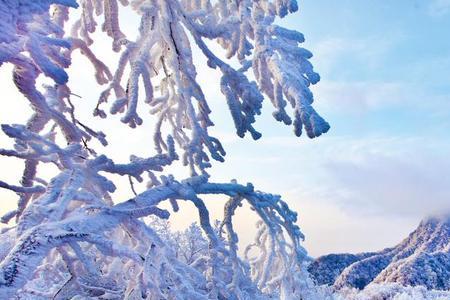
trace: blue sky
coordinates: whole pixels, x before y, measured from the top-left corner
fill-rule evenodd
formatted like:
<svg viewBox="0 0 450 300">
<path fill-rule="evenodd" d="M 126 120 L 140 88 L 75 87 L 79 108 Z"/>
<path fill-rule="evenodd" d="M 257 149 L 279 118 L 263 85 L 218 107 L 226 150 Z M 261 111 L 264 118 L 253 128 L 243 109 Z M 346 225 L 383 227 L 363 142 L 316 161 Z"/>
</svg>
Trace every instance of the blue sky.
<svg viewBox="0 0 450 300">
<path fill-rule="evenodd" d="M 318 139 L 296 138 L 290 128 L 276 122 L 271 116 L 272 108 L 268 102 L 264 103 L 263 113 L 255 124 L 264 136 L 258 141 L 237 138 L 224 98 L 219 91 L 219 74 L 205 67 L 205 61 L 198 53 L 194 56 L 199 73 L 198 77 L 213 110 L 212 118 L 217 126 L 211 131 L 223 141 L 227 154 L 226 163 L 215 163 L 211 171 L 212 180 L 225 181 L 235 178 L 242 182 L 253 182 L 259 190 L 280 194 L 299 214 L 299 224 L 306 236 L 305 246 L 312 256 L 333 252 L 348 252 L 371 251 L 394 245 L 407 235 L 424 216 L 450 210 L 450 47 L 450 0 L 342 1 L 304 0 L 299 2 L 301 11 L 281 21 L 282 25 L 302 31 L 306 38 L 304 47 L 314 52 L 312 62 L 323 79 L 313 89 L 316 101 L 315 107 L 332 126 L 330 132 Z M 147 121 L 141 129 L 130 131 L 124 126 L 116 126 L 120 117 L 115 116 L 91 123 L 108 133 L 111 147 L 106 154 L 122 161 L 126 161 L 132 148 L 134 154 L 146 156 L 151 149 L 151 125 Z M 70 74 L 70 82 L 73 92 L 84 97 L 79 101 L 78 114 L 88 121 L 101 89 L 95 85 L 90 67 L 82 57 L 76 55 Z M 3 107 L 0 113 L 1 123 L 18 123 L 27 119 L 26 101 L 18 98 L 10 78 L 10 65 L 0 68 L 0 86 L 5 97 L 17 97 L 15 104 Z M 16 184 L 20 177 L 20 168 L 9 160 L 1 158 L 0 179 Z M 244 211 L 235 218 L 244 240 L 249 240 L 253 232 L 254 220 Z M 100 35 L 93 48 L 113 68 L 116 57 L 105 53 L 111 42 Z M 173 219 L 174 224 L 187 224 L 197 218 L 191 209 Z M 7 212 L 15 203 L 15 197 L 9 193 L 1 191 L 4 202 L 0 210 Z M 129 199 L 131 191 L 125 181 L 115 195 L 115 199 Z M 124 29 L 135 30 L 136 20 L 125 15 Z M 215 216 L 221 216 L 220 204 L 212 200 L 209 204 Z M 170 170 L 178 176 L 183 177 L 185 170 L 179 167 Z M 2 146 L 10 142 L 1 138 Z"/>
<path fill-rule="evenodd" d="M 448 111 L 448 102 L 450 71 L 450 39 L 447 38 L 450 26 L 448 10 L 449 1 L 369 1 L 339 1 L 303 1 L 303 10 L 298 18 L 292 17 L 288 23 L 304 31 L 308 39 L 307 45 L 316 55 L 314 61 L 317 69 L 322 75 L 322 85 L 331 89 L 336 88 L 333 84 L 350 85 L 344 99 L 338 100 L 332 95 L 326 95 L 327 106 L 333 107 L 335 102 L 339 102 L 341 113 L 330 115 L 329 119 L 334 125 L 334 133 L 339 134 L 355 134 L 355 130 L 364 135 L 375 133 L 406 135 L 445 135 L 449 128 L 448 117 L 442 110 Z M 350 122 L 342 120 L 343 115 L 356 112 L 361 113 L 360 118 L 352 118 Z M 353 109 L 345 106 L 356 105 Z M 346 113 L 345 109 L 353 110 Z"/>
</svg>

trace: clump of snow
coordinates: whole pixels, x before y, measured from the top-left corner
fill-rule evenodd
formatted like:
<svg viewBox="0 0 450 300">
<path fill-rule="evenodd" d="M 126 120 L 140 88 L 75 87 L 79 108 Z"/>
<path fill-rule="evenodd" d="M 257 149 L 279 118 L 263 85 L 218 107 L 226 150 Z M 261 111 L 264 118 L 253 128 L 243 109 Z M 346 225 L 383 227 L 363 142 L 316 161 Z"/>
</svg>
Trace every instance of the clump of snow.
<svg viewBox="0 0 450 300">
<path fill-rule="evenodd" d="M 371 284 L 365 287 L 363 291 L 353 288 L 344 288 L 337 292 L 336 295 L 337 299 L 348 300 L 383 300 L 387 299 L 398 300 L 407 300 L 411 299 L 418 300 L 445 300 L 450 299 L 450 291 L 429 290 L 423 286 L 403 286 L 397 283 L 386 283 L 384 284 Z"/>
</svg>

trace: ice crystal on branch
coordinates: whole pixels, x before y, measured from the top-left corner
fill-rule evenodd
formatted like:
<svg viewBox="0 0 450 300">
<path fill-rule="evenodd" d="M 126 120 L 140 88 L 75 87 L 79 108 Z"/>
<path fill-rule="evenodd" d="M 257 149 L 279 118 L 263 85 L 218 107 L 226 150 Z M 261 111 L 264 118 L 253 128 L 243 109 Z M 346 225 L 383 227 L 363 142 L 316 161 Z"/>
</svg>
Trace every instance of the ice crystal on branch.
<svg viewBox="0 0 450 300">
<path fill-rule="evenodd" d="M 191 47 L 194 42 L 207 59 L 209 67 L 223 73 L 220 83 L 238 134 L 242 138 L 248 131 L 255 140 L 262 135 L 254 128 L 255 118 L 260 112 L 265 96 L 273 102 L 275 119 L 293 126 L 298 137 L 304 129 L 309 137 L 316 137 L 327 131 L 330 127 L 312 108 L 313 97 L 308 87 L 320 80 L 308 60 L 312 54 L 298 45 L 303 42 L 303 34 L 275 25 L 274 20 L 298 9 L 295 0 L 262 1 L 94 0 L 55 0 L 17 1 L 8 0 L 0 2 L 0 63 L 14 64 L 13 81 L 34 111 L 26 124 L 1 125 L 3 132 L 16 142 L 13 149 L 0 149 L 0 154 L 23 161 L 25 165 L 20 185 L 0 181 L 0 186 L 19 195 L 18 207 L 1 218 L 5 224 L 15 219 L 16 225 L 3 229 L 0 270 L 0 298 L 8 299 L 18 295 L 31 298 L 69 299 L 77 296 L 86 297 L 141 299 L 265 299 L 270 298 L 297 299 L 310 297 L 314 291 L 302 265 L 307 256 L 300 243 L 304 236 L 296 224 L 297 216 L 279 196 L 256 191 L 251 184 L 209 182 L 205 169 L 211 166 L 210 158 L 223 162 L 225 153 L 219 140 L 211 136 L 207 130 L 214 124 L 209 116 L 211 111 L 197 78 Z M 106 86 L 94 108 L 94 115 L 105 118 L 107 104 L 111 114 L 122 114 L 121 121 L 134 129 L 147 119 L 138 114 L 138 106 L 148 105 L 155 121 L 154 142 L 156 153 L 148 157 L 130 156 L 129 163 L 117 163 L 102 153 L 101 147 L 94 149 L 89 141 L 95 139 L 106 147 L 107 137 L 79 120 L 67 81 L 73 52 L 79 50 L 94 67 L 97 84 Z M 170 203 L 175 214 L 180 201 L 191 202 L 198 211 L 199 225 L 208 244 L 197 255 L 181 257 L 175 251 L 176 247 L 144 221 L 149 215 L 166 220 L 172 213 L 158 206 L 164 202 Z M 233 215 L 246 202 L 260 218 L 257 237 L 242 260 L 238 253 L 238 236 L 233 225 Z M 110 175 L 126 176 L 141 183 L 145 174 L 150 178 L 149 188 L 124 202 L 114 203 L 112 197 L 117 185 Z M 112 39 L 112 50 L 119 53 L 120 59 L 113 73 L 90 47 L 95 42 L 91 34 L 100 29 Z M 131 39 L 121 31 L 120 14 L 124 6 L 131 6 L 141 20 L 137 39 Z M 207 195 L 220 195 L 229 198 L 224 207 L 224 216 L 217 227 L 212 223 L 205 202 Z M 190 169 L 191 177 L 180 181 L 167 174 L 165 167 L 180 159 Z M 54 165 L 58 171 L 49 181 L 40 177 L 39 165 Z M 226 50 L 226 59 L 220 59 L 204 41 L 213 40 Z M 36 81 L 41 74 L 51 78 L 55 84 L 37 88 Z M 69 8 L 78 8 L 81 12 L 77 20 L 71 20 Z M 234 68 L 229 61 L 235 56 L 241 67 Z M 253 70 L 256 83 L 248 77 Z M 70 33 L 63 30 L 71 26 Z"/>
<path fill-rule="evenodd" d="M 138 39 L 128 40 L 120 30 L 118 3 L 114 0 L 104 2 L 104 8 L 98 0 L 82 1 L 83 13 L 71 32 L 89 45 L 93 42 L 89 34 L 96 30 L 95 14 L 104 14 L 105 20 L 102 27 L 113 39 L 113 50 L 121 52 L 121 58 L 109 86 L 102 94 L 94 114 L 103 117 L 107 116 L 101 105 L 114 95 L 111 113 L 123 113 L 122 121 L 132 127 L 141 125 L 144 119 L 136 113 L 139 102 L 139 79 L 143 81 L 145 103 L 151 107 L 150 111 L 158 120 L 154 135 L 155 146 L 161 152 L 165 147 L 161 129 L 165 123 L 169 124 L 174 138 L 184 152 L 183 163 L 190 166 L 195 175 L 195 166 L 202 170 L 210 166 L 209 156 L 221 162 L 225 153 L 219 141 L 208 134 L 208 128 L 214 124 L 209 117 L 211 111 L 196 77 L 189 36 L 194 41 L 208 61 L 208 66 L 221 72 L 221 91 L 225 97 L 235 124 L 237 134 L 242 138 L 248 131 L 255 140 L 262 136 L 253 126 L 256 115 L 260 114 L 264 95 L 270 99 L 275 109 L 274 116 L 276 120 L 289 124 L 293 123 L 295 134 L 300 136 L 304 128 L 311 139 L 329 130 L 329 125 L 312 109 L 313 98 L 308 86 L 319 82 L 319 75 L 315 73 L 309 60 L 313 54 L 298 45 L 305 40 L 301 33 L 274 25 L 275 18 L 297 10 L 296 1 L 176 1 L 172 0 L 132 1 L 131 5 L 141 16 Z M 213 53 L 205 42 L 209 38 L 225 48 L 227 58 L 236 57 L 242 68 L 236 69 Z M 248 76 L 249 69 L 253 70 L 257 82 L 251 81 Z M 132 68 L 128 78 L 123 78 L 126 65 Z M 289 103 L 293 110 L 292 117 L 285 111 Z"/>
</svg>

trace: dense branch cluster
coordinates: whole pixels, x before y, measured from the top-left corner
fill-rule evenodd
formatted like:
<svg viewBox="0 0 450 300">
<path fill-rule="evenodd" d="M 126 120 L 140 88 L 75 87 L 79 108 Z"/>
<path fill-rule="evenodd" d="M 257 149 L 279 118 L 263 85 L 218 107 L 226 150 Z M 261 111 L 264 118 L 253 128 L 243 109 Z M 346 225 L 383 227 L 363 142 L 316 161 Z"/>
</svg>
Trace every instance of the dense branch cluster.
<svg viewBox="0 0 450 300">
<path fill-rule="evenodd" d="M 240 0 L 236 1 L 182 0 L 4 0 L 0 4 L 0 64 L 14 64 L 13 82 L 28 101 L 34 112 L 26 124 L 2 125 L 3 132 L 15 141 L 14 149 L 0 149 L 0 155 L 21 159 L 25 165 L 20 186 L 0 181 L 0 187 L 14 191 L 19 197 L 17 208 L 1 218 L 6 224 L 15 219 L 15 224 L 3 230 L 0 251 L 0 298 L 67 299 L 77 296 L 98 297 L 105 299 L 260 299 L 272 298 L 299 299 L 313 293 L 303 265 L 307 255 L 300 244 L 303 236 L 296 224 L 297 216 L 279 196 L 258 192 L 249 184 L 208 182 L 207 168 L 211 166 L 210 158 L 223 162 L 225 153 L 219 140 L 209 135 L 208 128 L 214 124 L 209 116 L 211 112 L 197 77 L 190 43 L 195 43 L 208 61 L 208 66 L 222 73 L 220 84 L 240 138 L 249 132 L 255 140 L 262 135 L 253 127 L 256 115 L 260 114 L 264 97 L 269 98 L 275 108 L 274 119 L 294 126 L 295 135 L 301 136 L 303 128 L 311 139 L 326 132 L 330 127 L 312 108 L 313 97 L 308 87 L 320 80 L 309 61 L 312 53 L 298 46 L 304 40 L 301 33 L 276 26 L 274 20 L 298 9 L 296 0 Z M 97 84 L 106 86 L 95 106 L 94 115 L 106 118 L 105 106 L 110 99 L 109 112 L 122 114 L 121 121 L 133 128 L 142 124 L 144 118 L 138 114 L 137 105 L 148 105 L 156 123 L 153 137 L 156 153 L 146 158 L 131 155 L 129 163 L 120 164 L 86 145 L 88 141 L 96 139 L 104 146 L 108 145 L 105 134 L 89 127 L 78 120 L 72 102 L 67 73 L 73 52 L 78 49 L 94 65 Z M 144 218 L 153 215 L 166 220 L 171 214 L 157 205 L 169 201 L 174 212 L 178 211 L 178 201 L 192 202 L 198 212 L 200 226 L 206 237 L 208 248 L 193 259 L 182 259 Z M 258 233 L 254 243 L 246 250 L 244 259 L 238 254 L 238 237 L 233 225 L 233 215 L 245 201 L 259 217 Z M 103 22 L 101 28 L 112 40 L 112 50 L 121 54 L 114 73 L 89 48 L 95 42 L 91 36 L 101 18 Z M 127 201 L 116 204 L 111 200 L 116 186 L 109 175 L 127 176 L 141 182 L 147 174 L 150 188 Z M 120 30 L 119 14 L 124 6 L 130 6 L 141 19 L 138 38 L 132 41 Z M 224 216 L 218 226 L 213 225 L 203 198 L 208 195 L 221 195 L 229 198 L 224 208 Z M 190 178 L 179 182 L 163 170 L 180 158 L 191 174 Z M 40 177 L 38 166 L 49 164 L 59 169 L 51 181 Z M 204 41 L 213 40 L 226 50 L 226 59 L 220 59 Z M 41 74 L 51 78 L 55 84 L 38 88 L 35 82 Z M 69 18 L 69 8 L 81 10 L 79 19 L 73 22 Z M 235 57 L 240 66 L 236 68 L 228 61 Z M 249 79 L 251 69 L 256 81 Z M 70 25 L 70 33 L 64 31 Z"/>
<path fill-rule="evenodd" d="M 165 123 L 169 124 L 169 131 L 183 151 L 183 163 L 190 166 L 193 174 L 210 166 L 209 156 L 222 162 L 225 153 L 219 141 L 208 134 L 208 128 L 214 124 L 209 117 L 211 111 L 196 77 L 189 35 L 206 58 L 209 66 L 222 72 L 221 90 L 225 97 L 235 124 L 237 134 L 242 138 L 248 131 L 255 140 L 261 136 L 254 128 L 255 116 L 260 113 L 264 93 L 275 106 L 274 118 L 290 125 L 293 119 L 285 112 L 288 103 L 292 106 L 295 132 L 299 137 L 304 127 L 309 137 L 316 137 L 327 131 L 330 126 L 312 109 L 313 98 L 308 86 L 319 81 L 319 77 L 308 60 L 313 54 L 297 45 L 305 40 L 301 33 L 283 28 L 273 24 L 277 15 L 282 17 L 297 9 L 296 1 L 218 1 L 214 5 L 209 1 L 134 1 L 130 4 L 141 16 L 138 39 L 129 41 L 120 30 L 118 3 L 114 1 L 85 0 L 81 2 L 83 13 L 72 29 L 72 36 L 82 50 L 94 42 L 89 35 L 96 29 L 95 15 L 104 15 L 103 29 L 113 40 L 113 50 L 121 53 L 119 63 L 112 77 L 104 66 L 95 59 L 91 58 L 97 70 L 97 78 L 100 84 L 109 79 L 108 87 L 101 95 L 94 114 L 106 118 L 106 112 L 100 107 L 114 94 L 114 101 L 109 109 L 112 114 L 123 113 L 122 121 L 132 127 L 141 125 L 143 121 L 136 111 L 139 101 L 139 79 L 143 82 L 144 103 L 151 107 L 150 113 L 157 117 L 154 139 L 156 148 L 160 153 L 165 147 L 162 130 Z M 236 57 L 241 67 L 236 69 L 213 53 L 205 43 L 205 39 L 215 39 L 226 51 L 226 59 Z M 251 67 L 257 82 L 250 81 L 246 73 Z M 123 79 L 126 66 L 131 68 L 128 78 Z"/>
</svg>

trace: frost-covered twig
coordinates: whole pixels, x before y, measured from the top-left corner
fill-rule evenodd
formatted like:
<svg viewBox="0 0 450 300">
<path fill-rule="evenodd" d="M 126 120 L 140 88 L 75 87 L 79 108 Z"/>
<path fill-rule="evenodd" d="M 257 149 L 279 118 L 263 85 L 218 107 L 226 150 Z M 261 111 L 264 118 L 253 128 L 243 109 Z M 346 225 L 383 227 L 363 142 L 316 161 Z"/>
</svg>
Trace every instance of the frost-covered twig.
<svg viewBox="0 0 450 300">
<path fill-rule="evenodd" d="M 300 244 L 303 237 L 296 223 L 297 217 L 278 196 L 255 191 L 251 184 L 209 183 L 207 172 L 212 160 L 224 161 L 225 152 L 219 140 L 209 134 L 211 109 L 198 81 L 191 46 L 194 42 L 208 62 L 208 66 L 221 72 L 220 88 L 226 99 L 238 136 L 243 137 L 248 131 L 255 140 L 262 136 L 253 126 L 267 96 L 275 108 L 274 118 L 287 124 L 293 123 L 297 136 L 305 129 L 311 139 L 326 132 L 330 126 L 312 108 L 313 97 L 308 87 L 320 80 L 309 61 L 312 53 L 298 46 L 303 42 L 303 34 L 274 25 L 276 18 L 298 10 L 295 0 L 236 1 L 158 0 L 54 0 L 20 1 L 7 0 L 0 2 L 0 65 L 6 62 L 14 64 L 13 81 L 34 111 L 26 124 L 2 125 L 3 132 L 14 140 L 14 149 L 0 149 L 0 155 L 16 158 L 25 162 L 20 186 L 0 182 L 0 186 L 18 194 L 18 207 L 1 219 L 6 224 L 15 216 L 17 225 L 4 231 L 0 268 L 0 298 L 12 298 L 18 292 L 63 299 L 77 296 L 115 298 L 144 298 L 148 296 L 172 299 L 266 299 L 280 296 L 284 299 L 300 299 L 312 291 L 302 264 L 307 254 Z M 106 85 L 94 110 L 94 116 L 108 117 L 102 106 L 114 96 L 109 112 L 123 114 L 121 121 L 134 129 L 147 119 L 140 113 L 142 104 L 147 106 L 155 124 L 153 137 L 155 152 L 143 158 L 131 154 L 129 163 L 119 163 L 104 155 L 102 149 L 87 142 L 95 139 L 103 146 L 107 146 L 107 136 L 81 120 L 68 83 L 68 71 L 73 53 L 78 49 L 93 64 L 97 83 Z M 199 224 L 207 239 L 208 249 L 192 259 L 182 259 L 174 253 L 173 246 L 142 220 L 150 216 L 167 219 L 171 212 L 157 206 L 165 202 L 170 203 L 174 211 L 179 213 L 178 201 L 192 202 L 198 212 Z M 233 224 L 233 214 L 246 201 L 260 219 L 256 240 L 257 256 L 243 259 L 239 256 L 239 240 Z M 112 40 L 112 50 L 119 53 L 120 59 L 113 74 L 91 47 L 100 18 L 104 19 L 101 28 Z M 114 203 L 116 185 L 113 174 L 142 182 L 144 172 L 151 178 L 148 189 L 121 203 Z M 123 7 L 129 6 L 141 17 L 138 38 L 130 39 L 121 31 L 120 16 Z M 217 228 L 210 219 L 207 203 L 211 194 L 229 197 L 221 225 Z M 190 169 L 191 177 L 179 182 L 164 171 L 179 158 Z M 56 166 L 51 179 L 39 176 L 43 164 Z M 223 59 L 205 40 L 213 40 L 227 51 Z M 40 89 L 35 83 L 42 74 L 55 82 Z M 70 9 L 80 6 L 80 18 L 70 24 Z M 238 60 L 238 68 L 229 61 L 234 57 Z M 257 81 L 252 81 L 248 73 L 252 70 Z M 63 28 L 73 25 L 69 36 Z M 288 103 L 293 109 L 292 118 L 288 112 Z"/>
<path fill-rule="evenodd" d="M 162 202 L 169 199 L 179 199 L 197 202 L 198 198 L 193 195 L 212 194 L 234 195 L 250 200 L 255 209 L 261 209 L 268 206 L 268 202 L 278 202 L 279 197 L 254 191 L 251 185 L 244 186 L 236 183 L 224 184 L 208 183 L 205 177 L 194 177 L 181 182 L 168 178 L 165 183 L 142 193 L 130 200 L 110 207 L 87 207 L 83 210 L 73 213 L 63 220 L 43 221 L 22 234 L 18 243 L 10 252 L 0 265 L 3 280 L 0 284 L 0 294 L 4 297 L 9 297 L 32 277 L 36 268 L 51 249 L 68 243 L 81 242 L 93 243 L 100 251 L 104 255 L 123 257 L 137 258 L 127 250 L 120 250 L 121 246 L 114 246 L 114 242 L 108 242 L 98 234 L 101 232 L 108 232 L 118 228 L 119 224 L 129 222 L 130 218 L 139 218 L 149 215 L 155 214 L 160 217 L 167 218 L 169 213 L 155 207 Z M 217 251 L 229 256 L 234 266 L 234 272 L 242 275 L 236 275 L 231 283 L 232 292 L 249 279 L 245 275 L 245 268 L 235 254 L 229 255 L 230 250 L 222 243 L 210 226 L 209 216 L 204 206 L 197 204 L 200 216 L 200 222 L 208 237 L 211 247 Z M 285 210 L 274 219 L 280 227 L 289 230 L 292 226 L 296 229 L 296 233 L 290 237 L 294 240 L 290 244 L 297 253 L 303 253 L 303 249 L 297 243 L 302 237 L 298 228 L 292 223 L 296 221 L 294 212 Z M 286 247 L 282 242 L 276 246 L 278 247 L 266 250 L 276 255 L 276 251 Z M 229 242 L 232 246 L 231 252 L 235 253 L 236 241 L 230 238 Z M 260 212 L 266 216 L 270 216 L 269 212 Z M 264 225 L 274 227 L 274 223 Z M 221 261 L 214 264 L 222 265 Z M 224 216 L 227 221 L 229 216 Z M 60 194 L 60 198 L 65 196 Z"/>
<path fill-rule="evenodd" d="M 154 137 L 155 145 L 160 152 L 165 146 L 162 133 L 164 123 L 170 126 L 175 140 L 184 151 L 183 162 L 191 167 L 192 174 L 196 174 L 195 168 L 204 169 L 210 167 L 209 155 L 216 160 L 223 161 L 224 151 L 219 141 L 208 134 L 208 127 L 214 125 L 209 117 L 210 109 L 198 82 L 189 39 L 189 34 L 202 52 L 211 68 L 219 68 L 222 73 L 221 90 L 225 96 L 239 137 L 243 137 L 248 131 L 255 140 L 262 136 L 253 126 L 262 107 L 263 93 L 270 99 L 276 109 L 274 118 L 287 124 L 293 123 L 285 108 L 289 102 L 293 108 L 295 133 L 300 137 L 303 127 L 311 138 L 328 131 L 329 125 L 312 109 L 313 98 L 308 86 L 319 82 L 319 77 L 308 60 L 311 56 L 310 52 L 297 46 L 305 40 L 301 33 L 274 25 L 275 16 L 285 16 L 287 12 L 297 10 L 296 1 L 225 1 L 209 2 L 152 0 L 148 1 L 132 1 L 132 7 L 142 16 L 138 40 L 124 43 L 120 61 L 109 87 L 102 93 L 94 114 L 106 118 L 106 114 L 99 106 L 107 101 L 112 90 L 117 98 L 111 108 L 111 113 L 124 112 L 122 121 L 133 127 L 141 124 L 143 120 L 137 113 L 139 81 L 142 77 L 145 93 L 145 102 L 151 106 L 150 112 L 158 117 Z M 237 70 L 213 53 L 203 39 L 213 39 L 227 49 L 227 58 L 237 56 L 242 67 Z M 85 36 L 88 44 L 90 31 L 95 30 L 95 22 L 90 21 L 87 32 L 78 27 L 77 35 Z M 128 64 L 132 70 L 123 87 L 122 82 L 124 70 Z M 246 73 L 249 68 L 253 69 L 257 82 L 252 82 Z M 116 23 L 106 15 L 108 27 Z M 115 39 L 112 47 L 117 50 Z M 87 20 L 82 18 L 81 23 Z"/>
</svg>

